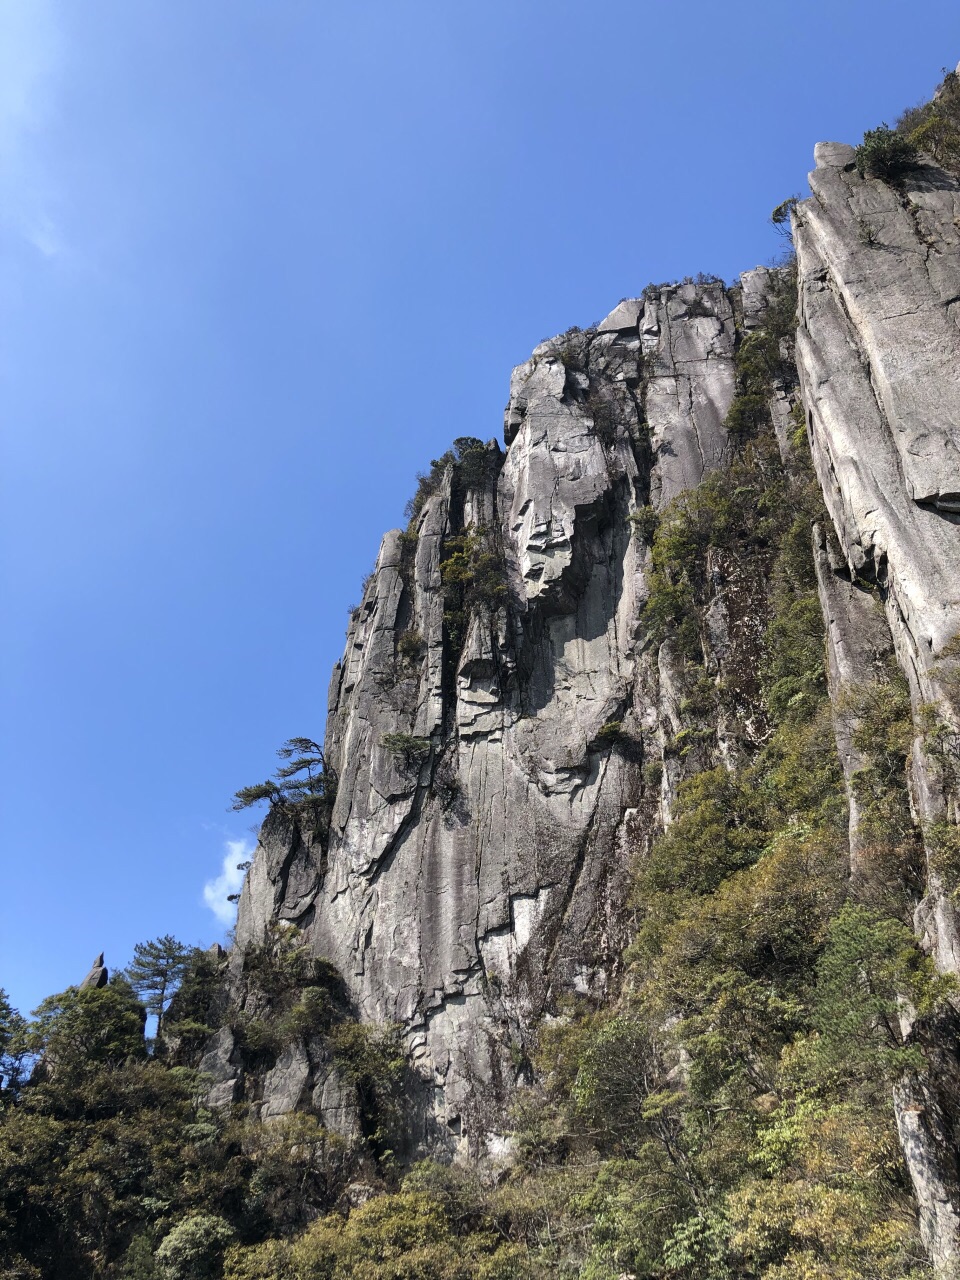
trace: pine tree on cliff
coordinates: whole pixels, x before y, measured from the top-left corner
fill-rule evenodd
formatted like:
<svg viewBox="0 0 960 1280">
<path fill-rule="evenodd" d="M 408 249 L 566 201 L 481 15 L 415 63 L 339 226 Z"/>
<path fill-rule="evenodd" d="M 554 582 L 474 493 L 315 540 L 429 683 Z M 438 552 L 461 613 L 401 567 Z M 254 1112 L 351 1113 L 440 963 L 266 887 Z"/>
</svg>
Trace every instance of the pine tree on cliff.
<svg viewBox="0 0 960 1280">
<path fill-rule="evenodd" d="M 276 754 L 285 762 L 275 773 L 271 779 L 239 789 L 234 796 L 233 809 L 239 811 L 264 801 L 274 804 L 317 806 L 328 809 L 332 807 L 335 791 L 335 779 L 326 764 L 322 748 L 313 740 L 302 737 L 288 739 Z"/>
</svg>

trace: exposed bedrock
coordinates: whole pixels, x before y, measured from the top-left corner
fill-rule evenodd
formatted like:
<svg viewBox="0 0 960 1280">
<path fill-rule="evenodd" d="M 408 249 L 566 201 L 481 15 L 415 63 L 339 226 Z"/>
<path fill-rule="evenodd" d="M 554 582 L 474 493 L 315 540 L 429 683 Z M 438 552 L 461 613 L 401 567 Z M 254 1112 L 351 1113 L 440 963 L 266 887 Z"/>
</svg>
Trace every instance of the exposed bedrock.
<svg viewBox="0 0 960 1280">
<path fill-rule="evenodd" d="M 954 903 L 942 885 L 936 862 L 936 830 L 957 817 L 955 782 L 944 765 L 944 739 L 957 740 L 953 641 L 960 631 L 960 200 L 960 183 L 930 163 L 922 163 L 895 185 L 859 175 L 851 146 L 819 144 L 809 199 L 798 206 L 794 221 L 800 288 L 797 363 L 815 466 L 839 542 L 839 556 L 831 556 L 823 539 L 818 564 L 840 750 L 848 783 L 860 766 L 842 706 L 843 693 L 876 679 L 877 658 L 891 648 L 909 684 L 916 733 L 911 760 L 911 803 L 928 849 L 926 892 L 915 911 L 916 932 L 943 972 L 960 973 L 960 936 Z M 959 1268 L 960 1187 L 957 1166 L 955 1028 L 918 1026 L 910 1033 L 922 1038 L 936 1070 L 897 1089 L 898 1125 L 918 1202 L 924 1239 L 940 1273 L 953 1276 Z M 859 849 L 857 801 L 851 788 L 851 849 L 855 873 Z"/>
<path fill-rule="evenodd" d="M 387 533 L 331 682 L 325 752 L 340 781 L 327 845 L 280 812 L 268 819 L 241 900 L 236 940 L 241 947 L 258 940 L 273 918 L 299 923 L 314 950 L 338 967 L 361 1017 L 401 1023 L 424 1085 L 427 1129 L 420 1139 L 456 1151 L 497 1143 L 502 1100 L 525 1071 L 524 1042 L 541 1011 L 565 989 L 602 993 L 613 977 L 622 947 L 626 825 L 654 828 L 661 812 L 660 788 L 646 795 L 641 767 L 676 729 L 669 655 L 650 650 L 642 620 L 648 545 L 631 531 L 630 513 L 664 504 L 721 465 L 729 450 L 723 422 L 734 391 L 735 309 L 722 283 L 668 287 L 620 304 L 596 330 L 572 332 L 542 344 L 513 374 L 505 422 L 506 455 L 492 443 L 488 482 L 467 490 L 452 466 L 407 533 Z M 440 575 L 448 541 L 469 528 L 503 567 L 505 603 L 474 609 L 454 644 Z M 265 1083 L 265 1107 L 278 1111 L 296 1086 L 279 1078 Z M 619 724 L 617 744 L 599 731 Z"/>
</svg>

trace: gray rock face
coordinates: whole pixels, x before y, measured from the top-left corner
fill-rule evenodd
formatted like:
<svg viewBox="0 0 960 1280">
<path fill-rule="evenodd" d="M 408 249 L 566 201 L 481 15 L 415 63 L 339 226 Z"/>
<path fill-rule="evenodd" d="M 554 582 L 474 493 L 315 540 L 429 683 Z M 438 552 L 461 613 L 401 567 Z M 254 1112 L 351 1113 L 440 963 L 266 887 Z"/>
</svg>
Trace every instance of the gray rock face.
<svg viewBox="0 0 960 1280">
<path fill-rule="evenodd" d="M 647 795 L 640 767 L 675 730 L 659 687 L 670 660 L 648 653 L 642 619 L 649 549 L 631 530 L 629 514 L 649 505 L 659 508 L 722 463 L 728 448 L 723 422 L 733 394 L 734 310 L 723 284 L 664 287 L 651 298 L 621 303 L 596 332 L 572 332 L 543 344 L 513 374 L 505 420 L 506 456 L 492 446 L 489 481 L 465 490 L 452 469 L 427 502 L 410 534 L 388 533 L 331 682 L 325 752 L 340 781 L 327 847 L 279 811 L 266 822 L 240 904 L 237 944 L 257 943 L 271 918 L 300 923 L 314 951 L 337 965 L 363 1018 L 401 1023 L 425 1089 L 426 1143 L 456 1151 L 496 1142 L 501 1099 L 524 1073 L 524 1040 L 551 991 L 603 992 L 621 952 L 625 827 L 660 822 L 662 794 Z M 457 644 L 444 620 L 444 546 L 466 528 L 502 566 L 507 598 L 497 608 L 473 608 Z M 264 1091 L 271 1112 L 302 1105 L 304 1064 L 290 1061 Z M 618 721 L 633 748 L 615 751 L 597 735 Z M 421 744 L 407 759 L 384 736 L 405 735 Z"/>
<path fill-rule="evenodd" d="M 916 167 L 897 188 L 857 174 L 851 148 L 821 143 L 810 179 L 813 198 L 798 206 L 794 220 L 800 272 L 798 368 L 815 466 L 847 566 L 847 584 L 841 584 L 833 566 L 821 564 L 821 594 L 830 637 L 831 676 L 834 682 L 863 682 L 865 655 L 875 640 L 877 620 L 854 585 L 858 577 L 873 582 L 884 605 L 889 642 L 909 683 L 917 731 L 912 758 L 911 801 L 921 829 L 957 816 L 957 797 L 927 744 L 925 718 L 932 707 L 947 733 L 957 734 L 958 720 L 950 685 L 943 682 L 944 652 L 960 630 L 960 334 L 960 183 L 928 163 Z M 956 1088 L 955 1064 L 946 1063 L 943 1075 L 900 1089 L 897 1099 L 898 1123 L 920 1210 L 922 1236 L 940 1273 L 952 1276 L 960 1265 L 960 1195 L 955 1148 L 940 1095 Z M 927 877 L 928 894 L 915 913 L 918 934 L 942 971 L 960 973 L 960 935 L 955 908 L 931 863 Z M 837 733 L 846 771 L 858 767 L 848 739 Z M 856 856 L 856 806 L 854 800 L 852 842 Z"/>
<path fill-rule="evenodd" d="M 101 952 L 94 961 L 89 971 L 79 985 L 79 990 L 90 989 L 98 989 L 107 985 L 109 978 L 109 972 L 104 963 L 104 953 Z"/>
<path fill-rule="evenodd" d="M 857 724 L 847 705 L 852 694 L 876 682 L 893 648 L 889 630 L 877 597 L 863 586 L 851 580 L 845 563 L 833 554 L 825 530 L 814 527 L 814 557 L 820 601 L 826 628 L 827 670 L 836 739 L 845 782 L 849 812 L 851 871 L 856 878 L 861 869 L 860 803 L 853 783 L 856 773 L 864 767 L 865 761 L 853 742 Z"/>
<path fill-rule="evenodd" d="M 207 1096 L 208 1105 L 216 1107 L 227 1105 L 237 1100 L 241 1083 L 241 1078 L 234 1060 L 234 1036 L 230 1027 L 224 1026 L 213 1037 L 200 1061 L 198 1069 L 202 1073 L 211 1077 L 212 1082 L 210 1091 Z"/>
</svg>

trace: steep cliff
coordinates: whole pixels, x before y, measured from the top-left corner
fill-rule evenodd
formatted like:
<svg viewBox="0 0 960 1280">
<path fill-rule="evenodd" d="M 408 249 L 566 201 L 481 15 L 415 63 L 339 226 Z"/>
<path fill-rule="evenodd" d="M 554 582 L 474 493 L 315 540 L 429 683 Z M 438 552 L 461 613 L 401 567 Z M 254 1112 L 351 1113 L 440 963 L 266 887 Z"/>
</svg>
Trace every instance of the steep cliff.
<svg viewBox="0 0 960 1280">
<path fill-rule="evenodd" d="M 411 1065 L 407 1137 L 411 1153 L 508 1157 L 510 1099 L 533 1086 L 539 1029 L 564 1025 L 570 997 L 593 1008 L 643 1006 L 661 1090 L 695 1078 L 702 1041 L 668 1032 L 724 1015 L 711 976 L 694 996 L 678 994 L 667 962 L 696 969 L 733 892 L 750 894 L 791 843 L 813 861 L 782 879 L 782 897 L 812 893 L 808 938 L 788 963 L 775 936 L 740 961 L 745 988 L 764 988 L 770 1022 L 757 1040 L 747 1026 L 723 1030 L 747 1069 L 746 1112 L 799 1107 L 792 1068 L 758 1066 L 772 1044 L 788 1061 L 790 1037 L 830 1038 L 810 991 L 817 959 L 850 921 L 841 903 L 857 904 L 863 929 L 909 921 L 938 978 L 896 986 L 895 1068 L 877 1068 L 873 1106 L 888 1081 L 924 1244 L 939 1275 L 960 1268 L 960 1058 L 952 977 L 960 974 L 957 914 L 960 576 L 960 184 L 924 157 L 892 181 L 861 174 L 850 146 L 819 144 L 809 198 L 794 209 L 798 326 L 793 330 L 793 267 L 757 268 L 731 289 L 711 279 L 653 288 L 620 303 L 600 325 L 543 342 L 513 373 L 501 447 L 464 439 L 423 479 L 409 528 L 386 534 L 331 682 L 324 753 L 337 798 L 323 823 L 280 804 L 267 817 L 241 899 L 231 971 L 241 993 L 243 957 L 284 921 L 343 977 L 346 1001 L 364 1023 L 398 1025 Z M 357 1129 L 355 1107 L 321 1048 L 291 1044 L 267 1073 L 244 1085 L 229 1028 L 207 1054 L 221 1100 L 247 1095 L 267 1117 L 310 1105 L 339 1133 Z M 732 861 L 680 891 L 655 929 L 666 872 L 674 845 L 712 804 L 719 817 L 705 848 L 730 843 Z M 820 734 L 821 622 L 841 788 L 823 758 Z M 763 793 L 764 815 L 751 811 L 750 786 Z M 816 788 L 789 773 L 817 767 Z M 909 1212 L 895 1248 L 909 1250 Z M 820 612 L 806 584 L 815 566 Z"/>
<path fill-rule="evenodd" d="M 513 375 L 505 423 L 506 454 L 491 442 L 478 478 L 452 461 L 407 531 L 387 533 L 331 683 L 325 752 L 339 784 L 329 837 L 321 850 L 298 825 L 276 816 L 266 824 L 240 904 L 237 946 L 258 941 L 273 918 L 301 925 L 313 948 L 338 966 L 363 1017 L 403 1024 L 416 1063 L 432 1093 L 427 1109 L 448 1146 L 501 1129 L 503 1096 L 524 1071 L 525 1041 L 549 1000 L 563 990 L 600 993 L 612 982 L 624 944 L 625 826 L 652 833 L 668 809 L 676 768 L 665 769 L 662 786 L 643 762 L 657 761 L 680 726 L 676 680 L 668 655 L 650 647 L 643 617 L 650 551 L 630 517 L 657 512 L 722 464 L 729 453 L 724 420 L 734 394 L 735 300 L 720 283 L 688 283 L 622 302 L 596 329 L 544 342 Z M 466 532 L 503 582 L 498 599 L 465 608 L 445 571 Z M 750 305 L 763 305 L 762 278 L 751 278 Z"/>
<path fill-rule="evenodd" d="M 877 680 L 876 655 L 891 649 L 908 683 L 914 731 L 909 790 L 912 815 L 926 844 L 924 891 L 915 911 L 915 927 L 941 972 L 958 974 L 960 940 L 955 903 L 938 854 L 958 816 L 955 769 L 958 724 L 953 642 L 960 631 L 960 329 L 960 183 L 930 162 L 913 165 L 895 185 L 859 174 L 852 146 L 820 143 L 810 183 L 813 195 L 794 214 L 800 288 L 797 360 L 814 462 L 844 563 L 831 565 L 825 553 L 819 560 L 836 706 L 848 692 Z M 958 1261 L 957 1085 L 956 1032 L 952 1017 L 931 1028 L 912 1027 L 912 1034 L 930 1039 L 940 1061 L 936 1079 L 906 1081 L 897 1090 L 898 1123 L 920 1206 L 924 1236 L 937 1259 Z M 840 717 L 838 739 L 849 780 L 861 769 Z M 862 844 L 855 787 L 851 792 L 851 841 L 855 871 Z"/>
</svg>

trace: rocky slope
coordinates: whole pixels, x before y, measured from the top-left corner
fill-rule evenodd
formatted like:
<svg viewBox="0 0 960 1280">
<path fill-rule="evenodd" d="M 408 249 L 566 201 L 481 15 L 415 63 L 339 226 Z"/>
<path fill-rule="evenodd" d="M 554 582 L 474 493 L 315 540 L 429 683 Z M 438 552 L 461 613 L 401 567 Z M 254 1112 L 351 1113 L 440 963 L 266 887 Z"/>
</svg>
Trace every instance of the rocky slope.
<svg viewBox="0 0 960 1280">
<path fill-rule="evenodd" d="M 708 755 L 697 746 L 696 684 L 677 644 L 656 631 L 648 604 L 655 568 L 647 532 L 678 498 L 730 463 L 739 356 L 782 296 L 784 273 L 758 268 L 730 289 L 712 280 L 657 287 L 620 303 L 598 327 L 544 342 L 512 375 L 502 450 L 470 443 L 436 471 L 409 529 L 387 533 L 331 682 L 325 752 L 339 785 L 328 831 L 278 807 L 267 818 L 240 903 L 233 968 L 278 920 L 298 925 L 313 952 L 335 965 L 362 1020 L 399 1023 L 417 1075 L 420 1150 L 504 1155 L 505 1100 L 530 1077 L 529 1042 L 537 1021 L 571 991 L 599 999 L 616 988 L 631 923 L 626 867 L 669 824 L 680 778 L 716 761 L 732 767 L 769 733 L 753 686 L 767 610 L 767 563 L 710 553 L 698 618 L 702 668 L 719 696 Z M 908 821 L 926 848 L 921 887 L 903 900 L 940 972 L 960 972 L 960 945 L 948 866 L 956 841 L 957 639 L 960 625 L 960 185 L 926 161 L 895 185 L 858 174 L 851 147 L 821 143 L 808 199 L 794 213 L 800 294 L 794 375 L 792 342 L 780 343 L 786 369 L 767 379 L 765 396 L 785 471 L 790 472 L 797 415 L 803 419 L 830 524 L 817 529 L 816 548 L 837 742 L 848 788 L 853 884 L 872 855 L 861 817 L 864 761 L 851 694 L 884 683 L 894 662 L 907 679 L 913 722 Z M 960 1264 L 956 1029 L 951 1011 L 926 1018 L 903 1003 L 902 1034 L 923 1047 L 930 1068 L 897 1084 L 897 1120 L 928 1250 L 943 1275 Z M 352 1123 L 343 1092 L 306 1045 L 290 1049 L 256 1089 L 267 1116 L 312 1103 L 339 1130 Z M 241 1088 L 229 1028 L 207 1056 L 224 1101 Z"/>
</svg>

